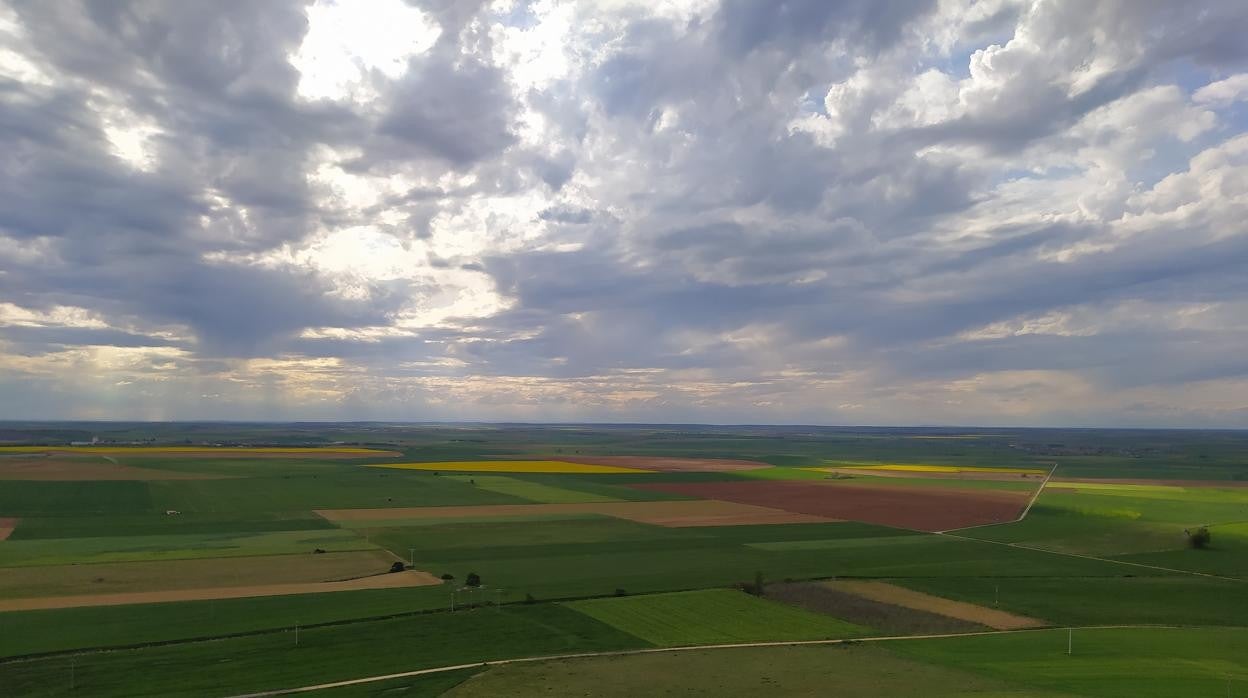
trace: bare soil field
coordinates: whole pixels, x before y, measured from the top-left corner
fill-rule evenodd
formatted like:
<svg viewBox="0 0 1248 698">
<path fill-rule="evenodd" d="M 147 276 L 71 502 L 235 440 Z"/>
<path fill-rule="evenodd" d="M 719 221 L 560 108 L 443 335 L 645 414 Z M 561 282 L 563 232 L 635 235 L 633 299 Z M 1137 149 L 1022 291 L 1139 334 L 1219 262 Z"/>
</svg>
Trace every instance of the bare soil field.
<svg viewBox="0 0 1248 698">
<path fill-rule="evenodd" d="M 988 627 L 978 623 L 894 604 L 870 599 L 863 596 L 834 589 L 825 584 L 810 582 L 770 584 L 766 587 L 766 598 L 779 601 L 848 621 L 855 624 L 869 627 L 888 635 L 931 634 L 982 631 Z"/>
<path fill-rule="evenodd" d="M 198 480 L 221 479 L 235 477 L 228 475 L 190 473 L 129 466 L 106 461 L 98 461 L 75 458 L 37 458 L 12 460 L 0 458 L 0 480 L 51 481 L 115 481 Z"/>
<path fill-rule="evenodd" d="M 18 522 L 18 518 L 6 518 L 0 517 L 0 542 L 8 538 L 16 528 Z"/>
<path fill-rule="evenodd" d="M 0 600 L 0 611 L 39 610 L 91 606 L 126 605 L 131 604 L 239 598 L 409 587 L 436 585 L 442 583 L 441 579 L 423 571 L 407 570 L 402 572 L 377 574 L 349 580 L 325 582 L 294 583 L 139 592 L 80 595 L 4 600 Z"/>
<path fill-rule="evenodd" d="M 1021 513 L 1031 494 L 1026 492 L 869 486 L 865 485 L 839 486 L 832 482 L 776 482 L 651 483 L 631 485 L 635 488 L 750 504 L 842 520 L 850 520 L 922 531 L 940 531 L 971 526 L 1012 521 Z"/>
<path fill-rule="evenodd" d="M 381 520 L 505 517 L 553 514 L 598 514 L 666 527 L 684 527 L 759 524 L 814 523 L 835 521 L 827 517 L 729 501 L 696 500 L 691 501 L 619 502 L 456 506 L 407 508 L 320 510 L 315 512 L 330 521 L 343 522 Z"/>
<path fill-rule="evenodd" d="M 558 456 L 549 459 L 576 463 L 634 468 L 666 472 L 722 472 L 754 470 L 773 467 L 769 464 L 751 460 L 638 456 L 580 456 L 570 457 Z"/>
<path fill-rule="evenodd" d="M 1046 627 L 1048 623 L 1037 619 L 1012 614 L 1002 611 L 939 597 L 883 582 L 860 580 L 838 580 L 821 583 L 835 591 L 842 591 L 872 600 L 936 614 L 983 625 L 998 630 L 1014 630 L 1027 628 Z"/>
<path fill-rule="evenodd" d="M 113 596 L 137 593 L 178 591 L 347 581 L 384 572 L 397 558 L 386 552 L 378 550 L 336 553 L 193 559 L 160 561 L 0 568 L 0 604 L 16 603 L 33 598 L 73 596 Z"/>
</svg>

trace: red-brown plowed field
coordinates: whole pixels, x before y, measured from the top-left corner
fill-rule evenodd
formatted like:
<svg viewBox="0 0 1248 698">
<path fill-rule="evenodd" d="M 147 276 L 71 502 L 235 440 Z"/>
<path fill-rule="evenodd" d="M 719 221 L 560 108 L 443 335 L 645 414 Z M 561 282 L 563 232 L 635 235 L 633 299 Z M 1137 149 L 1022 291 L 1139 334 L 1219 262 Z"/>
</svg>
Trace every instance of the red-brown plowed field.
<svg viewBox="0 0 1248 698">
<path fill-rule="evenodd" d="M 939 531 L 1016 520 L 1031 494 L 1011 491 L 859 486 L 843 487 L 834 484 L 791 482 L 710 482 L 706 483 L 652 483 L 631 485 L 635 488 L 764 506 L 793 512 L 923 531 Z"/>
<path fill-rule="evenodd" d="M 18 523 L 18 519 L 14 518 L 6 518 L 0 517 L 0 541 L 7 539 L 12 533 Z"/>
<path fill-rule="evenodd" d="M 573 457 L 553 457 L 549 460 L 586 464 L 617 466 L 669 472 L 719 472 L 753 470 L 771 467 L 769 464 L 757 461 L 729 459 L 692 458 L 637 456 L 577 456 Z"/>
</svg>

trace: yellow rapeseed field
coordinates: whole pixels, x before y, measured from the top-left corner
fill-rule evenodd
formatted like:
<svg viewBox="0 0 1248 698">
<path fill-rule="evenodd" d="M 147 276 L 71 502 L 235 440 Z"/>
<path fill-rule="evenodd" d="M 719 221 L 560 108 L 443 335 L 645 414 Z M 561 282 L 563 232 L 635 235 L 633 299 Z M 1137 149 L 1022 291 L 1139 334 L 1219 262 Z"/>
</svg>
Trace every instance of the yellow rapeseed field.
<svg viewBox="0 0 1248 698">
<path fill-rule="evenodd" d="M 650 471 L 638 469 L 614 466 L 575 463 L 559 461 L 529 460 L 509 461 L 417 462 L 412 463 L 376 464 L 368 467 L 377 467 L 433 471 L 539 473 L 598 474 L 619 473 L 642 473 Z"/>
</svg>

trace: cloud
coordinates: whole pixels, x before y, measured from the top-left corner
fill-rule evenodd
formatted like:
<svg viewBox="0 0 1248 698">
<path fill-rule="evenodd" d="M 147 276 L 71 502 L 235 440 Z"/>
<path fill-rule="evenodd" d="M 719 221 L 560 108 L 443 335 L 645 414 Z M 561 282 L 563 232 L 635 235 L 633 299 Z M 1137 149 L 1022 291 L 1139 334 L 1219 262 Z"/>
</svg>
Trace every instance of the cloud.
<svg viewBox="0 0 1248 698">
<path fill-rule="evenodd" d="M 21 2 L 0 10 L 0 388 L 9 396 L 0 417 L 458 418 L 843 423 L 1111 424 L 1248 426 L 1244 361 L 1248 198 L 1243 111 L 1248 14 L 1239 2 L 1202 2 L 1200 9 L 1160 2 L 846 2 L 390 3 L 369 7 L 295 2 L 185 4 Z"/>
</svg>

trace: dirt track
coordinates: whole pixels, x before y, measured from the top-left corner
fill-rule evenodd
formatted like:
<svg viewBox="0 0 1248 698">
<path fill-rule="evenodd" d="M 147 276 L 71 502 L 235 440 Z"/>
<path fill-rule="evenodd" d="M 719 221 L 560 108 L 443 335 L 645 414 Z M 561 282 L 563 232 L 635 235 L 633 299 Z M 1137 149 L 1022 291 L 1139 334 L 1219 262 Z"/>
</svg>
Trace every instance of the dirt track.
<svg viewBox="0 0 1248 698">
<path fill-rule="evenodd" d="M 378 520 L 505 517 L 551 514 L 599 514 L 648 524 L 673 527 L 825 522 L 835 520 L 826 517 L 736 502 L 698 500 L 686 501 L 622 502 L 461 506 L 377 509 L 320 510 L 315 513 L 334 522 Z"/>
<path fill-rule="evenodd" d="M 409 570 L 398 573 L 381 574 L 347 581 L 300 583 L 140 592 L 0 600 L 0 611 L 39 610 L 94 606 L 104 606 L 183 601 L 224 599 L 378 589 L 436 585 L 442 583 L 441 579 L 423 571 Z"/>
<path fill-rule="evenodd" d="M 779 482 L 650 483 L 631 485 L 636 488 L 764 506 L 799 513 L 933 532 L 1015 520 L 1026 505 L 1031 493 L 995 490 L 970 490 L 937 488 L 857 485 L 839 486 L 831 482 Z"/>
<path fill-rule="evenodd" d="M 639 456 L 590 456 L 561 457 L 549 457 L 549 460 L 586 464 L 625 467 L 667 472 L 722 472 L 754 470 L 773 467 L 769 464 L 756 461 L 732 459 L 691 458 Z"/>
</svg>

